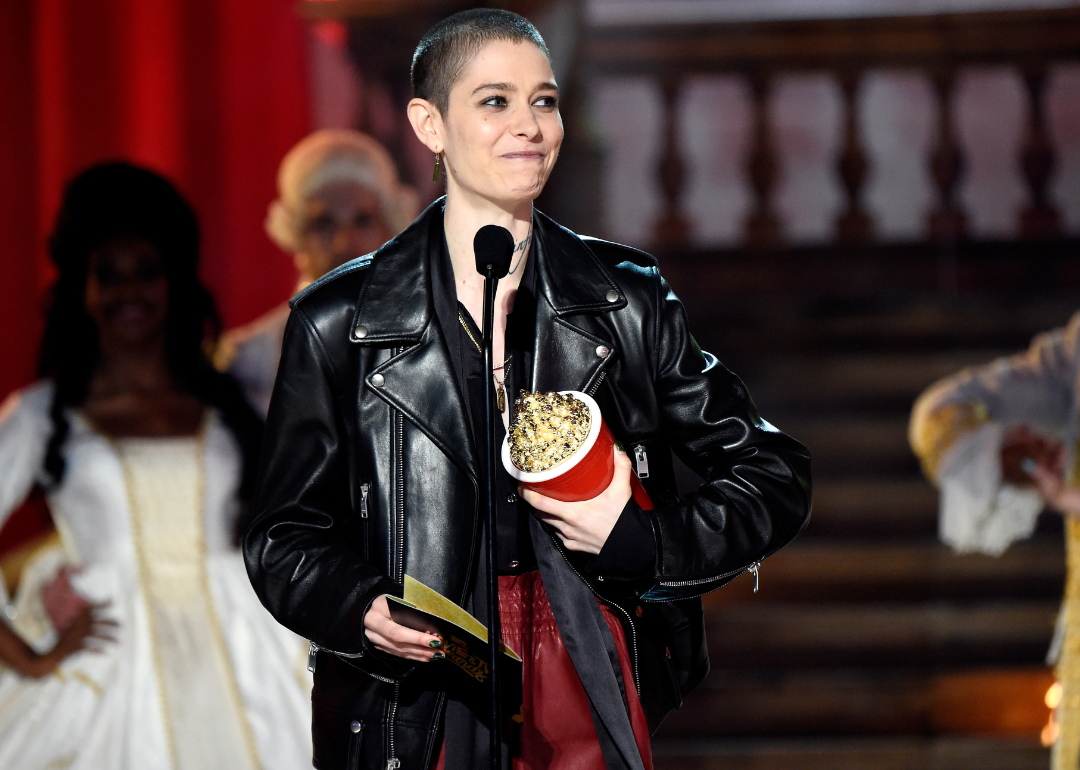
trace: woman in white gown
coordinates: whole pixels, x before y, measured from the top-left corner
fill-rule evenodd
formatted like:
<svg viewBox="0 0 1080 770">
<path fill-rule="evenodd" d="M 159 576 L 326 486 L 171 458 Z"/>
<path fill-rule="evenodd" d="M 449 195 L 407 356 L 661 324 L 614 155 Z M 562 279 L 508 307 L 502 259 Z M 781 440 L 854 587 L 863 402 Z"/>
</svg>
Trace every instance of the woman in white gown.
<svg viewBox="0 0 1080 770">
<path fill-rule="evenodd" d="M 255 598 L 237 548 L 238 523 L 254 477 L 261 427 L 233 380 L 214 371 L 204 354 L 206 332 L 214 326 L 213 304 L 196 274 L 198 233 L 193 212 L 169 183 L 148 171 L 124 164 L 107 164 L 86 171 L 69 186 L 50 249 L 59 271 L 42 350 L 43 381 L 10 397 L 0 410 L 0 524 L 36 485 L 44 489 L 64 547 L 31 565 L 9 607 L 16 608 L 14 625 L 30 643 L 23 654 L 10 627 L 0 623 L 0 654 L 10 666 L 0 674 L 0 768 L 114 770 L 292 769 L 310 766 L 309 709 L 301 639 L 276 624 Z M 55 630 L 41 604 L 41 589 L 64 564 L 72 566 L 82 629 Z M 103 614 L 117 624 L 107 629 L 112 640 L 99 639 Z"/>
</svg>

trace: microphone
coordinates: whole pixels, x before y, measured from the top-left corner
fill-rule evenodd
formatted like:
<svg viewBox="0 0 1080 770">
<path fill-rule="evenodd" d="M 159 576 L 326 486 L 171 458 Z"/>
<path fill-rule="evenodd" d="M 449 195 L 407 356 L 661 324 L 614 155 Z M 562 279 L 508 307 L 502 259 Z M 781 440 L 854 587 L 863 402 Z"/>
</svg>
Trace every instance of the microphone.
<svg viewBox="0 0 1080 770">
<path fill-rule="evenodd" d="M 509 270 L 515 244 L 514 239 L 509 230 L 497 225 L 486 225 L 477 231 L 473 243 L 477 271 L 481 274 L 487 276 L 490 267 L 493 278 L 500 279 L 506 276 Z"/>
<path fill-rule="evenodd" d="M 502 639 L 499 609 L 499 595 L 497 567 L 496 506 L 496 446 L 493 434 L 496 419 L 492 376 L 487 376 L 483 379 L 483 425 L 482 458 L 486 476 L 485 495 L 486 550 L 487 554 L 486 597 L 488 612 L 489 648 L 490 728 L 491 768 L 501 770 L 502 733 L 501 658 L 498 641 Z M 498 281 L 508 273 L 515 244 L 511 231 L 496 225 L 486 225 L 477 231 L 473 243 L 477 271 L 484 277 L 483 324 L 483 345 L 484 371 L 493 371 L 492 336 L 495 297 Z"/>
</svg>

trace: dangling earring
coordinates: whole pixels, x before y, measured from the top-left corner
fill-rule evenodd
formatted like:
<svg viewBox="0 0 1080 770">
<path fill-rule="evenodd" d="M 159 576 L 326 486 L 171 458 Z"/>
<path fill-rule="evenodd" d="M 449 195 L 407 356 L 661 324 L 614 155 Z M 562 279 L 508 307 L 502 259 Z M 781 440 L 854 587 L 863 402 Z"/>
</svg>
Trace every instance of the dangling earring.
<svg viewBox="0 0 1080 770">
<path fill-rule="evenodd" d="M 433 182 L 439 181 L 440 172 L 440 168 L 441 154 L 436 152 L 436 158 L 433 177 Z"/>
</svg>

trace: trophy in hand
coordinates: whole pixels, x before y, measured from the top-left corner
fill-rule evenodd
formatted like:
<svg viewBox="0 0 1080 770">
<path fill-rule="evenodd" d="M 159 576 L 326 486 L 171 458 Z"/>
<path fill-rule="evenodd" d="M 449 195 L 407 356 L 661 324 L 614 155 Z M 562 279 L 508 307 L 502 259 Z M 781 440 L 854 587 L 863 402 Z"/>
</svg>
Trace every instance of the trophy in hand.
<svg viewBox="0 0 1080 770">
<path fill-rule="evenodd" d="M 514 418 L 502 446 L 502 462 L 509 474 L 524 486 L 550 498 L 567 502 L 576 502 L 594 498 L 607 488 L 614 475 L 614 437 L 604 422 L 598 406 L 592 397 L 580 391 L 537 393 L 522 391 L 515 403 Z M 631 474 L 631 488 L 635 501 L 645 510 L 653 509 L 653 505 L 636 475 Z"/>
</svg>

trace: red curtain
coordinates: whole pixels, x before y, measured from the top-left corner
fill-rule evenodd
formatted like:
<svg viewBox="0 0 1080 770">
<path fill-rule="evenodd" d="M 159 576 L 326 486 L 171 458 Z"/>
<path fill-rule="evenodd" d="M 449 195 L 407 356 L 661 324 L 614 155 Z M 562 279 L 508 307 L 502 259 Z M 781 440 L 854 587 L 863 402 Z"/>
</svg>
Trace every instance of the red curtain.
<svg viewBox="0 0 1080 770">
<path fill-rule="evenodd" d="M 306 36 L 291 0 L 0 0 L 0 141 L 4 151 L 0 177 L 0 397 L 33 379 L 44 297 L 52 276 L 44 246 L 66 180 L 82 169 L 101 160 L 125 159 L 154 168 L 176 182 L 198 210 L 203 232 L 203 275 L 218 301 L 227 327 L 247 321 L 286 298 L 296 278 L 290 260 L 271 244 L 261 229 L 267 206 L 274 196 L 276 166 L 289 147 L 310 130 Z"/>
</svg>

